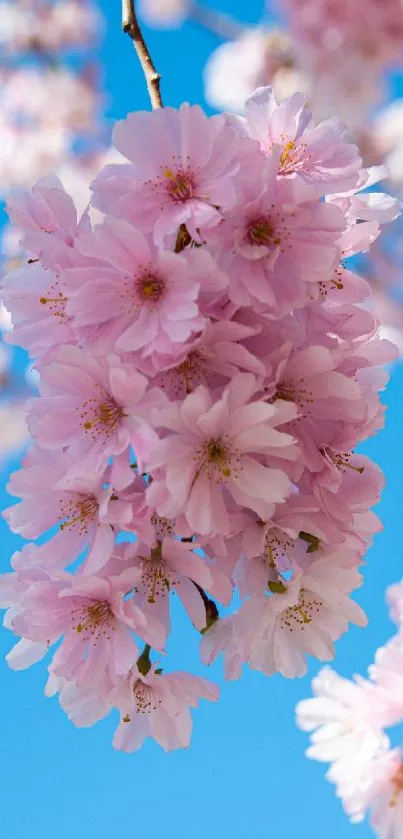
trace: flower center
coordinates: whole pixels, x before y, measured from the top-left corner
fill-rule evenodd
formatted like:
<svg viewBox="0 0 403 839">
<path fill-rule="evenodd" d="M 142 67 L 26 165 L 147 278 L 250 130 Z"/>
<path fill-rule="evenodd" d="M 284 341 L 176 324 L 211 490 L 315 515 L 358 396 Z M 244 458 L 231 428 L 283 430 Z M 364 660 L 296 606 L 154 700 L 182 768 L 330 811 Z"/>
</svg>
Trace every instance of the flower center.
<svg viewBox="0 0 403 839">
<path fill-rule="evenodd" d="M 207 369 L 206 358 L 201 350 L 192 350 L 185 358 L 182 362 L 171 368 L 162 372 L 159 378 L 161 388 L 163 389 L 169 386 L 178 398 L 184 398 L 185 395 L 192 393 L 195 387 L 203 382 Z"/>
<path fill-rule="evenodd" d="M 113 433 L 117 429 L 125 415 L 124 409 L 119 405 L 108 395 L 104 394 L 105 398 L 101 401 L 95 398 L 90 398 L 86 400 L 81 409 L 81 419 L 85 432 L 89 432 L 93 440 L 95 441 L 102 437 L 104 438 L 104 444 Z"/>
<path fill-rule="evenodd" d="M 301 587 L 298 604 L 290 606 L 282 612 L 280 620 L 282 629 L 291 632 L 295 630 L 300 631 L 304 631 L 307 625 L 309 625 L 317 614 L 319 614 L 323 606 L 323 602 L 310 592 Z"/>
<path fill-rule="evenodd" d="M 157 709 L 158 705 L 162 704 L 162 699 L 157 696 L 150 686 L 144 683 L 141 679 L 137 679 L 133 685 L 133 694 L 136 705 L 136 713 L 141 714 L 150 714 Z"/>
<path fill-rule="evenodd" d="M 303 418 L 310 412 L 310 408 L 314 403 L 313 392 L 304 387 L 304 380 L 302 379 L 296 382 L 288 381 L 290 382 L 284 381 L 278 383 L 276 391 L 274 395 L 267 400 L 271 404 L 278 399 L 288 402 L 292 402 L 298 405 L 299 409 L 303 409 L 303 414 L 300 411 L 299 418 Z"/>
<path fill-rule="evenodd" d="M 311 156 L 306 154 L 307 145 L 305 144 L 296 145 L 295 141 L 287 140 L 284 136 L 285 143 L 280 157 L 278 170 L 279 174 L 286 175 L 291 174 L 299 170 Z"/>
<path fill-rule="evenodd" d="M 179 365 L 175 369 L 176 374 L 181 376 L 184 380 L 186 389 L 186 393 L 191 393 L 195 384 L 200 381 L 203 368 L 203 359 L 199 351 L 194 351 L 189 353 L 185 360 Z"/>
<path fill-rule="evenodd" d="M 60 324 L 69 320 L 65 312 L 65 310 L 68 299 L 60 288 L 58 279 L 56 279 L 49 287 L 44 296 L 39 297 L 39 301 L 42 305 L 46 306 L 49 313 L 59 320 Z"/>
<path fill-rule="evenodd" d="M 248 244 L 261 246 L 264 245 L 277 246 L 281 243 L 281 239 L 278 234 L 272 221 L 266 217 L 262 217 L 251 221 L 248 227 L 246 239 L 247 237 Z"/>
<path fill-rule="evenodd" d="M 92 524 L 98 517 L 99 507 L 97 499 L 93 495 L 87 496 L 82 495 L 77 498 L 60 498 L 60 504 L 61 518 L 66 520 L 60 526 L 61 530 L 78 526 L 78 533 L 83 534 L 88 533 Z"/>
<path fill-rule="evenodd" d="M 109 637 L 108 632 L 115 630 L 115 618 L 108 601 L 99 601 L 76 605 L 72 612 L 74 622 L 79 615 L 79 620 L 75 627 L 78 634 L 83 634 L 83 639 L 88 640 L 103 636 Z"/>
<path fill-rule="evenodd" d="M 142 557 L 143 561 L 142 576 L 135 590 L 145 596 L 150 604 L 156 604 L 156 597 L 166 597 L 174 583 L 169 567 L 162 557 L 162 551 L 161 542 L 158 542 L 156 547 L 152 548 L 150 556 Z"/>
<path fill-rule="evenodd" d="M 295 545 L 294 541 L 278 528 L 274 527 L 268 530 L 265 539 L 265 554 L 270 568 L 279 570 L 283 569 L 290 564 L 287 555 L 287 551 Z"/>
<path fill-rule="evenodd" d="M 169 168 L 163 168 L 163 175 L 166 189 L 171 198 L 176 202 L 183 203 L 194 197 L 195 187 L 194 178 L 191 173 L 180 168 L 175 172 Z"/>
<path fill-rule="evenodd" d="M 364 473 L 364 467 L 355 466 L 351 462 L 352 453 L 341 453 L 333 451 L 328 447 L 325 447 L 322 452 L 325 456 L 327 455 L 330 459 L 334 465 L 341 473 L 345 473 L 347 469 L 354 471 L 360 474 Z"/>
<path fill-rule="evenodd" d="M 145 301 L 154 302 L 159 300 L 163 293 L 164 289 L 164 282 L 154 275 L 146 275 L 138 280 L 136 284 L 136 290 L 140 298 Z"/>
<path fill-rule="evenodd" d="M 228 452 L 226 447 L 222 444 L 221 440 L 214 439 L 206 444 L 206 450 L 207 458 L 209 462 L 214 463 L 221 466 L 227 462 L 228 456 Z"/>
<path fill-rule="evenodd" d="M 117 405 L 113 400 L 110 399 L 105 402 L 100 404 L 98 410 L 99 420 L 102 425 L 108 428 L 113 429 L 119 424 L 124 414 L 122 407 Z"/>
<path fill-rule="evenodd" d="M 191 489 L 202 474 L 209 479 L 214 479 L 220 481 L 229 477 L 233 474 L 239 473 L 240 469 L 241 452 L 232 447 L 230 441 L 220 438 L 212 438 L 197 449 L 194 456 L 197 463 L 197 469 L 191 485 Z"/>
<path fill-rule="evenodd" d="M 168 568 L 161 558 L 161 560 L 150 559 L 145 561 L 141 581 L 141 586 L 143 590 L 147 595 L 148 604 L 154 604 L 157 597 L 164 597 L 169 593 L 170 587 L 170 576 Z"/>
</svg>

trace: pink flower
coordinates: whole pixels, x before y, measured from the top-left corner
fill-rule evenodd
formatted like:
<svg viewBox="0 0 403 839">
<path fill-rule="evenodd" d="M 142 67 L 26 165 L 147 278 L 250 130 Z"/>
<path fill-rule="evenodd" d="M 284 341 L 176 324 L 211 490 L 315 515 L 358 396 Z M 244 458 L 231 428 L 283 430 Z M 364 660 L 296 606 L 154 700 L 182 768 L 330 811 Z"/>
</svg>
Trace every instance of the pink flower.
<svg viewBox="0 0 403 839">
<path fill-rule="evenodd" d="M 112 680 L 126 673 L 136 659 L 138 652 L 132 633 L 136 633 L 161 650 L 164 642 L 163 627 L 152 616 L 148 620 L 131 598 L 125 597 L 133 588 L 139 575 L 137 569 L 129 569 L 116 576 L 102 578 L 83 576 L 76 577 L 66 574 L 45 578 L 31 583 L 27 579 L 26 590 L 22 595 L 20 606 L 10 623 L 12 629 L 30 641 L 44 643 L 46 648 L 55 643 L 63 636 L 62 642 L 53 656 L 51 670 L 55 675 L 68 679 L 76 679 L 79 683 L 95 685 L 98 678 L 103 678 L 106 667 Z"/>
<path fill-rule="evenodd" d="M 41 356 L 58 346 L 70 343 L 76 339 L 72 326 L 72 320 L 66 312 L 67 297 L 68 291 L 60 274 L 32 263 L 10 273 L 2 280 L 1 293 L 4 303 L 12 312 L 13 331 L 7 336 L 7 343 L 20 345 L 29 351 L 32 356 Z"/>
<path fill-rule="evenodd" d="M 277 431 L 275 427 L 294 417 L 296 413 L 294 406 L 285 403 L 278 409 L 261 401 L 250 401 L 256 391 L 257 383 L 253 374 L 239 374 L 234 377 L 221 398 L 215 402 L 205 387 L 201 385 L 181 403 L 174 403 L 159 415 L 158 424 L 173 432 L 157 445 L 147 462 L 148 470 L 164 468 L 166 488 L 170 498 L 169 507 L 172 514 L 184 513 L 190 527 L 197 533 L 229 533 L 229 521 L 225 497 L 227 493 L 239 504 L 251 508 L 263 518 L 270 517 L 274 503 L 283 500 L 289 489 L 289 480 L 285 471 L 265 464 L 273 455 L 281 463 L 297 458 L 297 449 L 291 436 Z M 150 504 L 154 493 L 154 486 L 150 486 Z M 168 513 L 157 506 L 157 510 L 162 516 Z"/>
<path fill-rule="evenodd" d="M 61 240 L 67 241 L 70 235 L 70 241 L 77 228 L 77 214 L 71 197 L 66 193 L 60 180 L 54 175 L 50 175 L 43 178 L 29 191 L 16 191 L 7 200 L 7 210 L 11 221 L 29 235 L 31 231 L 40 234 L 57 233 Z M 24 240 L 25 247 L 31 251 L 29 240 Z"/>
<path fill-rule="evenodd" d="M 234 680 L 239 679 L 242 673 L 242 667 L 245 661 L 247 661 L 251 653 L 250 646 L 245 637 L 237 632 L 236 621 L 236 616 L 221 618 L 212 625 L 203 635 L 200 646 L 200 654 L 202 662 L 206 665 L 210 665 L 216 658 L 219 654 L 223 653 L 224 659 L 224 672 L 226 680 Z"/>
<path fill-rule="evenodd" d="M 83 232 L 89 230 L 90 222 L 86 212 L 79 221 L 73 200 L 65 191 L 59 179 L 53 174 L 41 179 L 30 191 L 20 191 L 8 197 L 7 210 L 11 221 L 19 226 L 25 233 L 21 242 L 22 247 L 40 260 L 42 265 L 58 272 L 68 266 L 83 262 L 75 248 L 76 243 Z"/>
<path fill-rule="evenodd" d="M 165 235 L 175 233 L 181 224 L 186 224 L 191 235 L 197 237 L 197 231 L 219 223 L 221 211 L 228 209 L 236 200 L 234 177 L 239 170 L 241 149 L 245 147 L 253 154 L 255 143 L 242 140 L 236 130 L 227 124 L 224 115 L 207 117 L 198 106 L 183 104 L 179 109 L 165 108 L 153 113 L 143 112 L 128 115 L 127 119 L 117 123 L 113 137 L 116 148 L 131 161 L 131 165 L 106 166 L 93 184 L 95 207 L 127 219 L 146 232 L 153 230 L 155 240 L 158 244 Z"/>
<path fill-rule="evenodd" d="M 201 589 L 227 605 L 232 597 L 232 584 L 222 571 L 206 557 L 198 556 L 199 546 L 195 543 L 184 543 L 169 537 L 165 537 L 151 546 L 138 541 L 127 550 L 127 558 L 131 558 L 129 563 L 140 570 L 141 575 L 136 585 L 135 601 L 146 615 L 153 614 L 164 627 L 168 636 L 170 629 L 170 593 L 175 590 L 195 627 L 201 632 L 205 627 L 207 622 L 205 605 L 200 593 Z"/>
<path fill-rule="evenodd" d="M 189 265 L 186 256 L 156 249 L 141 232 L 123 219 L 107 218 L 90 237 L 81 239 L 80 249 L 86 256 L 95 258 L 94 265 L 72 269 L 66 272 L 67 283 L 71 282 L 76 290 L 67 307 L 68 314 L 73 317 L 74 327 L 80 339 L 94 350 L 102 354 L 115 348 L 119 351 L 131 351 L 142 350 L 143 355 L 154 353 L 170 355 L 193 334 L 203 329 L 206 321 L 200 310 L 204 289 L 218 293 L 227 285 L 227 279 L 212 262 L 206 267 L 207 254 L 197 252 Z"/>
<path fill-rule="evenodd" d="M 113 527 L 118 523 L 123 527 L 130 522 L 132 515 L 131 505 L 115 496 L 112 501 L 113 487 L 107 485 L 108 475 L 104 472 L 79 472 L 74 459 L 66 452 L 50 451 L 34 448 L 29 451 L 24 460 L 22 469 L 12 474 L 7 488 L 9 493 L 22 498 L 20 502 L 4 510 L 3 515 L 13 532 L 18 533 L 29 539 L 35 539 L 55 525 L 59 525 L 59 532 L 46 543 L 38 547 L 38 559 L 44 568 L 61 568 L 71 564 L 88 545 L 89 551 L 86 561 L 86 573 L 98 570 L 99 564 L 107 561 L 114 545 Z M 72 478 L 65 477 L 69 471 L 77 471 Z"/>
<path fill-rule="evenodd" d="M 294 569 L 306 570 L 311 564 L 319 547 L 329 534 L 320 529 L 320 517 L 314 509 L 312 516 L 303 511 L 303 504 L 300 511 L 295 510 L 294 514 L 289 504 L 293 496 L 284 503 L 277 505 L 275 514 L 269 522 L 259 521 L 249 513 L 245 518 L 245 528 L 243 532 L 242 541 L 245 553 L 241 554 L 233 576 L 242 598 L 256 594 L 264 594 L 271 582 L 277 583 L 281 577 Z M 298 500 L 304 501 L 299 495 Z"/>
<path fill-rule="evenodd" d="M 114 702 L 121 711 L 121 720 L 114 737 L 113 744 L 116 748 L 128 752 L 132 752 L 140 748 L 146 737 L 152 737 L 166 751 L 187 747 L 190 742 L 192 723 L 189 707 L 197 707 L 199 698 L 216 701 L 219 695 L 218 687 L 206 680 L 181 672 L 166 674 L 156 672 L 154 666 L 144 675 L 137 668 L 133 669 L 116 690 Z"/>
<path fill-rule="evenodd" d="M 107 715 L 112 708 L 111 696 L 115 686 L 106 671 L 103 678 L 99 673 L 96 684 L 79 684 L 75 681 L 56 676 L 51 671 L 44 691 L 46 696 L 52 697 L 58 692 L 60 705 L 70 720 L 76 727 L 90 727 Z"/>
<path fill-rule="evenodd" d="M 258 176 L 259 180 L 253 178 L 245 185 L 235 208 L 226 213 L 221 225 L 205 235 L 208 241 L 215 245 L 219 265 L 232 278 L 227 293 L 236 306 L 253 306 L 273 317 L 278 318 L 307 303 L 310 285 L 329 280 L 340 259 L 341 253 L 338 241 L 343 231 L 345 222 L 342 213 L 334 206 L 318 201 L 300 203 L 292 182 L 287 179 L 276 179 L 275 161 L 271 159 L 267 164 L 269 170 L 264 174 L 262 170 Z M 263 190 L 261 184 L 262 177 L 264 181 Z"/>
<path fill-rule="evenodd" d="M 279 153 L 278 172 L 280 176 L 296 179 L 301 179 L 319 195 L 340 192 L 356 187 L 362 163 L 357 147 L 345 141 L 346 127 L 342 122 L 336 119 L 330 119 L 315 126 L 310 112 L 306 106 L 306 97 L 298 92 L 278 105 L 271 87 L 259 87 L 246 102 L 246 129 L 251 137 L 259 142 L 262 150 L 268 157 Z"/>
<path fill-rule="evenodd" d="M 172 358 L 167 358 L 160 372 L 152 380 L 152 384 L 158 386 L 172 399 L 182 399 L 201 384 L 211 387 L 227 383 L 237 372 L 246 371 L 261 377 L 265 375 L 265 367 L 261 360 L 247 349 L 242 340 L 260 332 L 261 327 L 257 324 L 255 328 L 232 321 L 208 321 L 201 335 L 182 345 L 180 356 L 172 366 Z M 160 367 L 163 359 L 158 358 Z"/>
<path fill-rule="evenodd" d="M 362 192 L 367 188 L 371 187 L 388 174 L 385 166 L 374 167 L 367 169 L 361 169 L 360 176 L 357 184 L 354 188 L 339 195 L 330 196 L 328 200 L 342 210 L 353 232 L 358 219 L 362 223 L 366 223 L 366 229 L 372 231 L 370 242 L 380 233 L 380 225 L 394 221 L 400 214 L 402 205 L 399 200 L 387 194 L 372 191 Z"/>
<path fill-rule="evenodd" d="M 360 585 L 361 579 L 355 568 L 344 567 L 345 557 L 343 552 L 338 555 L 321 556 L 313 562 L 305 573 L 296 575 L 291 582 L 268 583 L 273 593 L 268 597 L 253 596 L 243 604 L 235 619 L 236 632 L 250 646 L 251 652 L 247 659 L 250 666 L 270 675 L 277 671 L 288 678 L 305 675 L 307 668 L 305 654 L 311 654 L 323 662 L 334 658 L 333 641 L 337 640 L 348 628 L 348 623 L 352 622 L 364 627 L 367 619 L 361 608 L 348 597 L 350 591 Z"/>
<path fill-rule="evenodd" d="M 296 349 L 288 356 L 289 345 L 285 345 L 279 353 L 279 361 L 276 373 L 276 380 L 272 387 L 266 388 L 270 399 L 276 404 L 278 400 L 293 401 L 299 408 L 299 418 L 295 424 L 295 429 L 302 435 L 305 420 L 312 418 L 316 420 L 343 420 L 347 422 L 361 419 L 366 411 L 362 390 L 352 376 L 337 369 L 340 365 L 340 357 L 324 346 L 308 346 Z M 312 435 L 312 423 L 309 423 L 309 430 Z"/>
<path fill-rule="evenodd" d="M 352 520 L 355 513 L 364 513 L 380 500 L 381 491 L 385 483 L 383 474 L 380 469 L 365 456 L 336 451 L 328 446 L 321 450 L 323 457 L 323 471 L 312 474 L 311 479 L 313 492 L 318 499 L 321 507 L 328 517 L 346 523 Z"/>
<path fill-rule="evenodd" d="M 146 404 L 144 400 L 148 380 L 132 368 L 122 365 L 117 357 L 111 356 L 103 363 L 74 346 L 59 349 L 54 363 L 44 366 L 41 372 L 41 399 L 31 399 L 29 406 L 28 425 L 36 442 L 47 449 L 56 450 L 65 446 L 75 461 L 81 460 L 80 467 L 102 469 L 111 455 L 123 453 L 130 445 L 134 446 L 138 459 L 142 459 L 154 441 L 155 434 L 140 413 Z"/>
</svg>

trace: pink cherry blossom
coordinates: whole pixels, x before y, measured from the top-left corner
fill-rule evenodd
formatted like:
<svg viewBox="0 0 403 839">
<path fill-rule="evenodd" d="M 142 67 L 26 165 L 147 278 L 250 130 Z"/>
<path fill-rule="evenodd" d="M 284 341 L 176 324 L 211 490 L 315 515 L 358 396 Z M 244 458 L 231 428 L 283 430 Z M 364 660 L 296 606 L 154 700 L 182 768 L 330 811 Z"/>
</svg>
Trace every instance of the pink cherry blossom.
<svg viewBox="0 0 403 839">
<path fill-rule="evenodd" d="M 69 719 L 76 727 L 89 727 L 105 717 L 112 709 L 111 697 L 114 689 L 114 684 L 107 673 L 98 675 L 96 684 L 79 684 L 73 679 L 68 680 L 63 677 L 56 676 L 51 671 L 44 691 L 47 697 L 54 697 L 58 692 L 60 705 Z"/>
<path fill-rule="evenodd" d="M 306 674 L 308 655 L 325 662 L 334 657 L 334 644 L 352 623 L 365 626 L 366 616 L 350 595 L 363 582 L 359 570 L 368 546 L 382 525 L 372 509 L 383 487 L 382 473 L 355 447 L 382 427 L 385 412 L 377 393 L 384 388 L 396 350 L 379 335 L 368 282 L 357 273 L 363 256 L 400 209 L 399 202 L 369 188 L 385 174 L 382 166 L 368 171 L 336 118 L 315 125 L 300 93 L 278 105 L 271 89 L 259 89 L 248 102 L 245 120 L 225 115 L 207 117 L 197 105 L 132 114 L 116 126 L 114 140 L 123 157 L 105 165 L 93 183 L 93 201 L 80 218 L 73 200 L 56 177 L 49 175 L 28 191 L 10 197 L 9 210 L 29 259 L 3 279 L 2 291 L 14 330 L 9 340 L 23 345 L 34 358 L 40 395 L 27 403 L 27 421 L 34 443 L 7 489 L 20 500 L 3 513 L 11 528 L 29 541 L 11 559 L 12 572 L 0 578 L 0 605 L 6 609 L 4 625 L 18 637 L 7 659 L 11 668 L 22 669 L 45 657 L 48 647 L 58 643 L 49 667 L 48 696 L 58 694 L 61 707 L 77 727 L 92 725 L 116 707 L 122 716 L 113 742 L 117 748 L 134 752 L 149 735 L 167 750 L 190 744 L 191 708 L 202 697 L 215 701 L 218 689 L 206 681 L 171 669 L 170 633 L 176 619 L 171 594 L 179 598 L 201 639 L 200 657 L 207 666 L 222 652 L 226 679 L 240 678 L 243 666 L 292 678 Z M 398 588 L 389 595 L 399 634 L 377 657 L 368 679 L 350 685 L 329 674 L 321 680 L 313 709 L 314 744 L 311 755 L 331 761 L 330 775 L 349 815 L 358 820 L 370 808 L 386 839 L 400 839 L 386 797 L 400 808 L 400 765 L 382 729 L 400 719 L 401 595 Z M 84 130 L 91 101 L 73 102 L 70 94 L 53 109 L 59 123 L 69 116 L 78 131 Z M 40 97 L 37 88 L 32 103 L 21 88 L 20 101 L 35 118 Z M 20 259 L 16 231 L 9 232 L 8 254 Z M 153 649 L 167 655 L 168 667 L 156 666 Z M 90 154 L 88 168 L 96 169 L 96 155 Z M 287 60 L 278 56 L 276 74 Z"/>
<path fill-rule="evenodd" d="M 173 400 L 183 398 L 201 384 L 211 387 L 228 382 L 238 371 L 247 371 L 259 376 L 265 376 L 265 367 L 261 360 L 247 349 L 242 340 L 261 332 L 261 327 L 257 324 L 254 328 L 232 321 L 208 321 L 201 335 L 182 345 L 181 355 L 172 366 L 172 356 L 163 361 L 160 356 L 156 365 L 162 368 L 152 380 L 153 384 L 159 387 Z"/>
<path fill-rule="evenodd" d="M 13 330 L 7 337 L 8 343 L 20 345 L 29 351 L 32 356 L 40 356 L 56 346 L 72 342 L 75 338 L 70 317 L 66 314 L 67 290 L 59 273 L 35 264 L 30 264 L 19 268 L 4 277 L 1 290 L 3 301 L 12 311 Z"/>
<path fill-rule="evenodd" d="M 199 698 L 216 701 L 219 695 L 218 688 L 209 681 L 181 672 L 157 674 L 153 666 L 146 675 L 132 669 L 116 690 L 114 702 L 121 711 L 121 721 L 115 733 L 113 744 L 118 749 L 129 752 L 139 749 L 147 736 L 154 738 L 165 751 L 187 747 L 190 742 L 192 723 L 189 707 L 197 707 Z"/>
<path fill-rule="evenodd" d="M 108 475 L 104 472 L 79 472 L 70 478 L 66 475 L 75 465 L 74 459 L 65 452 L 49 451 L 36 448 L 29 451 L 24 460 L 22 469 L 13 473 L 8 488 L 8 492 L 21 498 L 19 503 L 3 511 L 3 515 L 12 530 L 29 539 L 35 539 L 55 525 L 59 524 L 59 532 L 38 549 L 42 567 L 63 567 L 71 563 L 88 545 L 90 549 L 86 562 L 86 571 L 95 570 L 94 562 L 107 561 L 114 545 L 113 525 L 119 524 L 123 527 L 130 522 L 132 515 L 131 504 L 116 497 L 112 501 L 113 487 L 107 485 Z"/>
<path fill-rule="evenodd" d="M 122 219 L 107 218 L 94 232 L 93 236 L 81 240 L 79 246 L 82 253 L 96 258 L 95 265 L 72 269 L 65 274 L 67 285 L 72 284 L 76 290 L 67 307 L 67 313 L 73 318 L 76 332 L 83 342 L 104 355 L 107 347 L 123 352 L 141 350 L 146 355 L 154 353 L 172 355 L 176 346 L 188 340 L 191 335 L 202 331 L 205 323 L 201 308 L 204 286 L 219 293 L 227 283 L 227 278 L 211 263 L 208 276 L 204 277 L 204 255 L 200 254 L 198 271 L 194 260 L 188 266 L 186 256 L 156 249 L 141 232 Z"/>
<path fill-rule="evenodd" d="M 45 650 L 63 637 L 63 641 L 54 654 L 50 670 L 57 676 L 76 679 L 83 683 L 95 684 L 99 674 L 102 679 L 105 666 L 113 665 L 113 677 L 125 674 L 139 653 L 131 632 L 135 632 L 161 650 L 164 640 L 163 626 L 150 616 L 148 620 L 131 598 L 125 600 L 125 595 L 132 590 L 138 577 L 137 568 L 109 578 L 84 577 L 72 577 L 66 574 L 30 582 L 22 596 L 18 611 L 11 619 L 11 628 L 30 641 L 45 644 Z"/>
<path fill-rule="evenodd" d="M 127 554 L 131 561 L 131 565 L 140 569 L 141 575 L 136 585 L 135 602 L 139 604 L 144 613 L 154 615 L 165 628 L 167 635 L 170 631 L 170 613 L 169 596 L 171 591 L 175 591 L 181 600 L 194 626 L 201 632 L 206 626 L 206 610 L 200 591 L 207 592 L 223 603 L 227 605 L 232 597 L 232 585 L 224 573 L 205 557 L 199 556 L 197 543 L 185 543 L 166 537 L 150 546 L 137 541 L 133 548 L 129 548 Z"/>
<path fill-rule="evenodd" d="M 174 234 L 181 224 L 186 224 L 191 234 L 197 236 L 197 231 L 216 225 L 220 220 L 219 210 L 225 210 L 235 203 L 234 177 L 238 171 L 240 150 L 244 145 L 251 155 L 256 147 L 252 141 L 243 141 L 236 130 L 227 124 L 223 116 L 207 117 L 198 106 L 183 104 L 179 109 L 165 108 L 150 114 L 146 112 L 131 114 L 116 125 L 113 138 L 115 146 L 132 164 L 106 167 L 93 184 L 95 206 L 127 219 L 147 232 L 153 230 L 157 243 L 168 234 Z"/>
<path fill-rule="evenodd" d="M 298 451 L 291 436 L 278 431 L 275 427 L 294 417 L 296 413 L 293 406 L 285 404 L 278 408 L 258 400 L 247 404 L 257 388 L 255 376 L 249 374 L 238 374 L 224 391 L 220 400 L 214 403 L 205 387 L 201 385 L 180 404 L 175 403 L 160 414 L 159 424 L 173 432 L 154 449 L 148 462 L 148 469 L 165 468 L 167 490 L 174 513 L 184 513 L 189 524 L 197 533 L 228 533 L 229 523 L 224 492 L 229 493 L 237 503 L 251 508 L 264 517 L 270 515 L 274 503 L 282 500 L 288 492 L 289 480 L 285 470 L 268 468 L 261 460 L 264 455 L 275 455 L 282 462 L 296 459 Z M 153 484 L 149 495 L 153 498 Z"/>
<path fill-rule="evenodd" d="M 251 649 L 248 662 L 252 668 L 262 670 L 269 675 L 277 671 L 287 678 L 304 675 L 307 669 L 305 654 L 310 654 L 323 661 L 334 658 L 333 641 L 338 639 L 348 628 L 348 621 L 363 626 L 367 623 L 365 615 L 359 606 L 348 598 L 348 594 L 360 584 L 360 577 L 354 568 L 344 568 L 344 555 L 334 555 L 321 559 L 316 559 L 305 573 L 289 583 L 268 584 L 274 589 L 270 597 L 253 596 L 243 604 L 235 620 L 237 635 L 244 636 Z"/>
<path fill-rule="evenodd" d="M 255 305 L 275 317 L 286 314 L 294 308 L 302 307 L 307 301 L 308 290 L 311 283 L 318 283 L 328 279 L 339 262 L 341 254 L 338 242 L 345 223 L 342 215 L 335 206 L 317 201 L 298 203 L 293 192 L 293 184 L 285 179 L 276 179 L 275 163 L 270 160 L 270 173 L 266 173 L 264 190 L 258 190 L 252 180 L 245 186 L 242 198 L 235 208 L 227 213 L 221 225 L 205 236 L 211 241 L 217 240 L 218 264 L 233 278 L 229 288 L 230 299 L 238 306 Z"/>
<path fill-rule="evenodd" d="M 301 179 L 312 187 L 320 194 L 339 193 L 356 186 L 361 168 L 361 159 L 356 147 L 345 142 L 346 127 L 339 120 L 333 119 L 314 125 L 311 114 L 306 105 L 306 97 L 297 93 L 278 105 L 272 89 L 263 87 L 258 89 L 246 102 L 246 125 L 249 135 L 260 143 L 262 151 L 270 157 L 278 149 L 280 154 L 277 172 L 284 177 Z"/>
<path fill-rule="evenodd" d="M 104 468 L 110 455 L 123 453 L 133 443 L 138 457 L 144 457 L 155 436 L 140 412 L 148 381 L 134 369 L 121 367 L 118 358 L 111 357 L 106 365 L 75 347 L 71 346 L 59 350 L 55 362 L 44 367 L 41 372 L 41 382 L 42 398 L 30 400 L 28 422 L 32 435 L 38 444 L 53 450 L 67 445 L 72 456 L 82 458 L 88 468 Z"/>
</svg>

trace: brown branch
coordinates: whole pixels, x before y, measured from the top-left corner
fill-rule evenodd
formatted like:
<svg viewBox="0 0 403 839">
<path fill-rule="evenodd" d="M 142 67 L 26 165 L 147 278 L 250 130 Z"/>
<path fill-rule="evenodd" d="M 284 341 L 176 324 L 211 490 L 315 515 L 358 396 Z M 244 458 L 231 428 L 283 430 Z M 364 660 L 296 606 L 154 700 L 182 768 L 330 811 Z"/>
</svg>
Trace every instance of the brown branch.
<svg viewBox="0 0 403 839">
<path fill-rule="evenodd" d="M 145 77 L 150 98 L 153 109 L 162 108 L 163 106 L 160 89 L 160 81 L 161 77 L 155 67 L 140 28 L 135 11 L 134 0 L 122 0 L 122 26 L 123 32 L 127 33 L 132 41 L 142 68 Z"/>
<path fill-rule="evenodd" d="M 243 25 L 227 14 L 205 6 L 197 0 L 191 0 L 188 10 L 188 15 L 189 19 L 211 32 L 226 40 L 233 40 L 245 33 L 249 27 Z"/>
</svg>

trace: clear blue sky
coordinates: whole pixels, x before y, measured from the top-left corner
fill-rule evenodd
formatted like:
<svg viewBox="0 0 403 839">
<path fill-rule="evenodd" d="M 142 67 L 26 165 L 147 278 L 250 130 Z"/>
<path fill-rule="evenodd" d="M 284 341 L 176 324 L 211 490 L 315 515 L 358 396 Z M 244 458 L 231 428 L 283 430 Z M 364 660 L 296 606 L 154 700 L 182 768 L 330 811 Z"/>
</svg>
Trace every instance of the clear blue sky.
<svg viewBox="0 0 403 839">
<path fill-rule="evenodd" d="M 110 742 L 116 719 L 111 717 L 90 730 L 75 730 L 54 701 L 42 696 L 46 675 L 43 663 L 16 675 L 0 660 L 1 679 L 0 706 L 0 753 L 2 760 L 0 811 L 0 839 L 178 839 L 294 839 L 365 839 L 372 835 L 367 826 L 350 826 L 324 777 L 323 766 L 308 761 L 302 756 L 308 739 L 293 726 L 295 702 L 310 694 L 310 680 L 317 670 L 312 664 L 308 678 L 292 682 L 245 671 L 242 681 L 222 685 L 222 699 L 218 705 L 203 703 L 194 716 L 195 728 L 190 750 L 165 755 L 153 742 L 131 757 L 114 751 Z M 384 586 L 402 576 L 403 554 L 401 535 L 401 481 L 403 454 L 400 416 L 403 391 L 403 366 L 396 368 L 385 398 L 389 406 L 387 429 L 364 448 L 383 468 L 389 481 L 379 511 L 386 527 L 368 556 L 365 585 L 357 597 L 371 617 L 368 630 L 353 630 L 338 644 L 335 667 L 344 675 L 362 671 L 370 662 L 376 646 L 386 640 L 392 630 L 383 600 Z M 216 39 L 190 25 L 180 32 L 150 32 L 148 37 L 154 58 L 163 76 L 163 94 L 166 104 L 178 105 L 182 101 L 203 102 L 201 68 Z M 124 116 L 126 111 L 147 106 L 147 97 L 131 45 L 120 33 L 118 0 L 100 0 L 109 24 L 103 54 L 110 120 Z M 171 646 L 171 666 L 202 673 L 197 663 L 197 636 L 179 613 L 179 625 Z M 255 0 L 221 0 L 219 7 L 256 21 L 264 3 Z M 19 543 L 1 522 L 1 571 L 7 570 L 9 557 Z M 10 649 L 11 635 L 3 630 L 0 634 L 1 655 Z M 0 491 L 1 507 L 9 503 L 2 484 Z M 220 680 L 220 665 L 210 675 Z"/>
</svg>

